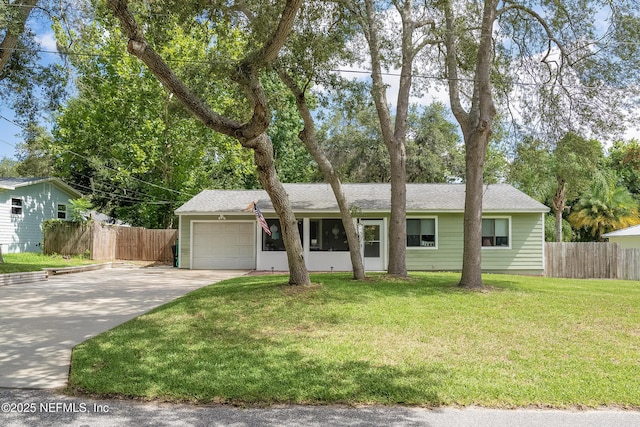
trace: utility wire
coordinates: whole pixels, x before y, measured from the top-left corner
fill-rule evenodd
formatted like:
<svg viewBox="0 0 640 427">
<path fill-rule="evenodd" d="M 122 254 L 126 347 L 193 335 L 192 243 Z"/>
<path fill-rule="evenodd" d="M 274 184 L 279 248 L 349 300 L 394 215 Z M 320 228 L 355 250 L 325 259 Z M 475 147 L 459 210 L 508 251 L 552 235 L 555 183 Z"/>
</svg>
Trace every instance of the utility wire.
<svg viewBox="0 0 640 427">
<path fill-rule="evenodd" d="M 109 55 L 100 53 L 82 52 L 74 52 L 62 53 L 57 51 L 53 51 L 40 49 L 41 50 L 30 50 L 35 52 L 61 55 L 83 57 L 108 58 L 122 59 L 128 57 L 123 55 Z M 412 74 L 413 78 L 446 82 L 452 79 L 444 77 L 418 74 Z M 178 63 L 209 64 L 209 62 L 200 60 L 170 59 L 163 59 L 168 63 Z M 332 69 L 331 72 L 345 73 L 364 74 L 368 75 L 373 72 L 370 70 L 358 70 Z M 543 86 L 546 84 L 540 83 L 518 82 L 511 82 L 516 86 L 528 86 L 530 87 Z M 562 87 L 571 88 L 597 89 L 602 87 L 595 86 L 571 85 L 565 85 Z M 402 73 L 382 72 L 382 76 L 395 77 L 402 77 Z M 456 81 L 463 82 L 473 82 L 473 78 L 457 78 Z M 29 49 L 14 48 L 10 50 L 28 51 Z M 627 90 L 624 88 L 607 88 L 611 90 Z M 640 42 L 629 42 L 627 44 L 640 45 Z M 628 42 L 623 42 L 620 44 L 625 44 Z M 7 48 L 0 48 L 0 49 L 9 49 Z"/>
<path fill-rule="evenodd" d="M 186 196 L 191 197 L 195 196 L 192 194 L 172 189 L 155 184 L 138 178 L 133 176 L 127 177 L 139 182 L 159 189 Z M 5 120 L 26 131 L 26 127 L 15 122 L 0 114 L 0 118 Z M 77 153 L 71 150 L 66 149 L 62 152 L 67 152 L 85 160 L 90 161 L 88 157 Z M 121 174 L 122 172 L 118 170 L 105 165 L 103 165 L 102 168 Z M 13 145 L 8 143 L 8 145 L 12 145 L 15 149 L 16 147 Z"/>
</svg>

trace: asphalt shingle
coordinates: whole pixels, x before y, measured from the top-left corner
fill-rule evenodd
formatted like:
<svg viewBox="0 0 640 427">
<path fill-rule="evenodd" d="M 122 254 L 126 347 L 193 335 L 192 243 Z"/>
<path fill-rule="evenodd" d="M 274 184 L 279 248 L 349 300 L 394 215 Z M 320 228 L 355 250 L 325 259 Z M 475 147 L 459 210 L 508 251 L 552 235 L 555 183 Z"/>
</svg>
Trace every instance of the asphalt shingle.
<svg viewBox="0 0 640 427">
<path fill-rule="evenodd" d="M 272 204 L 265 190 L 204 190 L 176 210 L 176 214 L 196 214 L 241 212 L 252 202 L 256 202 L 262 211 L 269 212 L 274 210 Z M 407 211 L 437 211 L 460 212 L 464 211 L 465 184 L 407 184 Z M 493 184 L 484 186 L 483 212 L 545 212 L 550 209 L 508 184 Z M 324 183 L 314 184 L 284 184 L 294 211 L 339 211 L 330 185 Z M 350 204 L 364 211 L 390 211 L 390 184 L 342 184 Z"/>
</svg>

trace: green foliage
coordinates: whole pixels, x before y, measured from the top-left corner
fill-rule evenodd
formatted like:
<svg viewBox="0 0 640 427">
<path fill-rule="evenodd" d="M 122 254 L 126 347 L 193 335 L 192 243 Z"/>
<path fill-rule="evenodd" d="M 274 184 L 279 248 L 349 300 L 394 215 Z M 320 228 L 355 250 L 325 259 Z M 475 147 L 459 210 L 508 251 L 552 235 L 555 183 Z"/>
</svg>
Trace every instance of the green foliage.
<svg viewBox="0 0 640 427">
<path fill-rule="evenodd" d="M 16 46 L 12 51 L 9 61 L 3 70 L 0 70 L 0 104 L 11 109 L 16 116 L 15 120 L 24 125 L 42 120 L 44 114 L 54 112 L 59 104 L 63 101 L 66 95 L 67 84 L 69 77 L 67 70 L 55 62 L 43 61 L 39 53 L 40 47 L 36 34 L 29 23 L 22 29 L 16 20 L 19 9 L 17 2 L 8 7 L 9 0 L 2 0 L 0 8 L 0 42 L 4 39 L 9 28 L 20 35 Z M 42 10 L 47 10 L 48 16 L 59 16 L 61 3 L 51 0 L 39 0 L 38 8 L 34 8 L 30 13 L 30 19 L 41 19 L 43 14 Z"/>
<path fill-rule="evenodd" d="M 390 178 L 389 163 L 389 156 L 382 139 L 376 111 L 372 100 L 363 101 L 356 92 L 353 96 L 348 96 L 344 99 L 337 99 L 325 113 L 326 115 L 319 128 L 318 138 L 327 156 L 344 181 L 349 182 L 388 182 Z"/>
<path fill-rule="evenodd" d="M 573 207 L 573 211 L 567 218 L 574 228 L 584 230 L 589 237 L 594 240 L 600 240 L 602 234 L 635 225 L 640 224 L 640 217 L 638 209 L 638 203 L 627 189 L 616 185 L 615 177 L 599 174 L 593 181 L 588 191 L 584 193 Z"/>
<path fill-rule="evenodd" d="M 16 160 L 4 157 L 0 161 L 0 177 L 5 178 L 11 177 L 15 177 L 19 176 L 17 170 L 19 164 Z"/>
<path fill-rule="evenodd" d="M 91 201 L 99 210 L 133 225 L 151 228 L 166 228 L 174 225 L 173 210 L 204 188 L 254 188 L 257 182 L 250 152 L 242 149 L 238 143 L 207 128 L 185 111 L 137 59 L 126 54 L 126 48 L 120 32 L 108 14 L 99 18 L 92 26 L 81 27 L 83 42 L 81 49 L 101 52 L 99 56 L 70 55 L 78 74 L 78 94 L 63 108 L 54 128 L 54 143 L 49 147 L 54 156 L 57 175 L 80 186 L 83 191 L 91 194 Z M 165 42 L 162 53 L 169 60 L 181 60 L 187 57 L 191 60 L 176 62 L 176 68 L 192 84 L 208 85 L 205 76 L 195 72 L 194 61 L 206 61 L 209 36 L 206 26 L 196 25 L 183 27 L 168 18 L 163 21 L 165 27 L 150 32 Z M 231 110 L 239 105 L 234 94 L 228 91 L 207 94 L 208 101 L 222 110 Z"/>
<path fill-rule="evenodd" d="M 90 218 L 90 212 L 93 207 L 91 201 L 85 198 L 78 198 L 70 201 L 69 206 L 69 213 L 71 221 L 80 222 L 87 222 Z"/>
<path fill-rule="evenodd" d="M 17 146 L 16 156 L 20 162 L 16 168 L 17 176 L 30 177 L 46 177 L 55 175 L 54 160 L 49 151 L 49 149 L 53 143 L 53 138 L 47 130 L 40 126 L 30 123 L 25 129 L 24 133 L 25 137 L 24 142 Z"/>
<path fill-rule="evenodd" d="M 594 175 L 604 160 L 604 156 L 602 146 L 599 141 L 592 139 L 587 139 L 569 131 L 558 142 L 554 150 L 551 160 L 551 171 L 553 175 L 558 183 L 562 182 L 566 184 L 566 195 L 567 199 L 572 199 L 582 193 L 591 183 Z"/>
<path fill-rule="evenodd" d="M 43 220 L 42 227 L 43 233 L 44 233 L 53 229 L 56 228 L 57 224 L 61 224 L 65 221 L 61 219 L 49 219 L 44 221 Z"/>
<path fill-rule="evenodd" d="M 637 326 L 640 321 L 640 289 L 635 282 L 586 280 L 582 281 L 506 275 L 487 275 L 484 280 L 493 287 L 490 292 L 461 292 L 456 285 L 459 273 L 414 273 L 408 281 L 378 275 L 356 285 L 344 274 L 320 274 L 311 277 L 316 284 L 303 288 L 286 286 L 286 277 L 275 275 L 245 277 L 205 287 L 76 346 L 73 351 L 69 387 L 93 394 L 240 404 L 395 404 L 429 406 L 450 405 L 574 407 L 599 407 L 603 405 L 638 406 Z"/>
<path fill-rule="evenodd" d="M 514 158 L 509 169 L 509 182 L 522 191 L 540 202 L 550 204 L 550 200 L 555 190 L 556 182 L 552 172 L 552 151 L 550 146 L 541 140 L 531 137 L 526 137 L 516 145 Z"/>
<path fill-rule="evenodd" d="M 317 167 L 313 161 L 310 154 L 297 136 L 303 127 L 294 99 L 290 92 L 276 76 L 270 75 L 263 79 L 264 88 L 270 95 L 272 108 L 275 110 L 271 124 L 267 132 L 271 139 L 273 146 L 277 172 L 281 182 L 310 182 L 317 179 Z"/>
<path fill-rule="evenodd" d="M 457 130 L 457 126 L 448 120 L 449 113 L 444 104 L 435 103 L 425 107 L 421 112 L 414 108 L 410 116 L 410 127 L 415 134 L 414 138 L 409 138 L 406 145 L 407 155 L 407 181 L 412 182 L 452 182 L 460 180 L 464 175 L 465 167 L 464 150 L 460 135 Z"/>
<path fill-rule="evenodd" d="M 509 169 L 509 181 L 522 191 L 543 203 L 550 204 L 559 184 L 563 183 L 566 187 L 566 199 L 570 200 L 577 197 L 588 188 L 593 175 L 604 162 L 604 157 L 601 144 L 596 140 L 588 140 L 573 133 L 567 133 L 554 147 L 538 139 L 527 137 L 517 144 L 514 158 Z"/>
<path fill-rule="evenodd" d="M 326 115 L 320 126 L 319 137 L 328 156 L 345 181 L 358 182 L 388 182 L 390 178 L 389 156 L 382 139 L 376 109 L 371 101 L 355 92 L 349 95 L 343 94 L 344 98 L 336 100 L 325 113 Z M 462 180 L 464 176 L 464 148 L 456 127 L 448 119 L 448 112 L 443 104 L 435 103 L 421 109 L 416 106 L 412 108 L 409 117 L 410 132 L 406 141 L 407 175 L 408 182 L 454 182 Z"/>
<path fill-rule="evenodd" d="M 608 165 L 620 178 L 619 184 L 627 188 L 633 194 L 636 199 L 640 200 L 640 141 L 633 139 L 629 141 L 616 141 L 609 150 Z"/>
<path fill-rule="evenodd" d="M 555 224 L 556 220 L 555 215 L 545 215 L 545 242 L 556 242 L 556 231 Z M 570 223 L 566 219 L 562 219 L 562 242 L 569 242 L 573 240 L 574 236 L 574 232 Z"/>
</svg>

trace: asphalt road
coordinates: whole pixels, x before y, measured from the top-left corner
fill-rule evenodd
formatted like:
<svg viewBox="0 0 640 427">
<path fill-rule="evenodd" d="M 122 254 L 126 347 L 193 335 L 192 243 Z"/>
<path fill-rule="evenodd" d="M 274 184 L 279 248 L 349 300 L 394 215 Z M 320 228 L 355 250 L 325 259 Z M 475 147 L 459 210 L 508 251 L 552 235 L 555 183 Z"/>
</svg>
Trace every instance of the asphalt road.
<svg viewBox="0 0 640 427">
<path fill-rule="evenodd" d="M 236 427 L 247 426 L 363 426 L 496 427 L 533 427 L 550 426 L 573 427 L 640 427 L 640 411 L 610 410 L 566 411 L 525 409 L 505 410 L 474 408 L 457 409 L 453 408 L 430 409 L 380 406 L 353 408 L 334 406 L 292 406 L 242 409 L 229 406 L 193 406 L 161 403 L 120 400 L 96 400 L 64 396 L 48 390 L 22 390 L 0 389 L 0 425 L 13 427 L 36 426 L 95 427 L 122 426 L 232 426 Z"/>
</svg>

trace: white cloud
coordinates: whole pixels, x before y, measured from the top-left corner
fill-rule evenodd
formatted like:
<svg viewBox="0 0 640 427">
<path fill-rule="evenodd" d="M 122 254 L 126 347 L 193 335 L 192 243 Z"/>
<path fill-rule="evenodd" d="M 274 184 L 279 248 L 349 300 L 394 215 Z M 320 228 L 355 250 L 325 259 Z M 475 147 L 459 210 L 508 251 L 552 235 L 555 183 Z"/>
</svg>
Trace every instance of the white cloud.
<svg viewBox="0 0 640 427">
<path fill-rule="evenodd" d="M 40 46 L 42 50 L 51 51 L 57 51 L 57 46 L 54 34 L 52 32 L 48 32 L 40 35 L 37 35 L 35 39 Z"/>
</svg>

